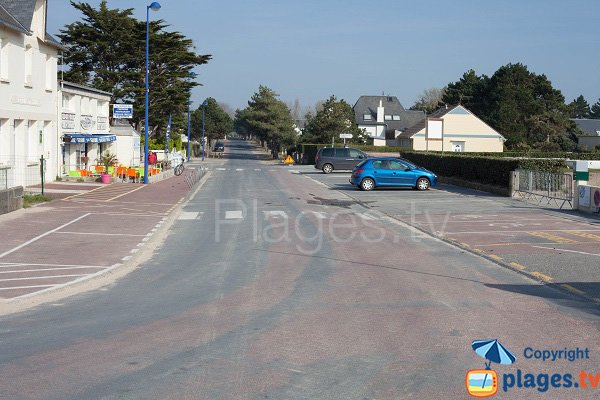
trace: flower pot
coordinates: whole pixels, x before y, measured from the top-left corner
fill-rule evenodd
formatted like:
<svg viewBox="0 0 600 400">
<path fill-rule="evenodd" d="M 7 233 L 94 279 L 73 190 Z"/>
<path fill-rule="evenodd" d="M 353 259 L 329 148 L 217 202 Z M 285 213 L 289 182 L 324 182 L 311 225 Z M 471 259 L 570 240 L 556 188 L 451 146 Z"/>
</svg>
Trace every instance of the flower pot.
<svg viewBox="0 0 600 400">
<path fill-rule="evenodd" d="M 111 175 L 107 174 L 101 174 L 101 179 L 102 183 L 106 184 L 110 184 L 111 182 Z"/>
</svg>

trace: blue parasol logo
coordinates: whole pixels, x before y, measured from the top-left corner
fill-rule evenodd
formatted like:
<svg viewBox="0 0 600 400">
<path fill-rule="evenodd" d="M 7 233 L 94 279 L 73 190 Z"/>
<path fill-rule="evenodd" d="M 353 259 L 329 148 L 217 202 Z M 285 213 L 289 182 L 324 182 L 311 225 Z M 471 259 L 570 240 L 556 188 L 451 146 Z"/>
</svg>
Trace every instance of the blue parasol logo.
<svg viewBox="0 0 600 400">
<path fill-rule="evenodd" d="M 507 349 L 496 339 L 494 340 L 477 340 L 473 341 L 471 346 L 476 353 L 487 360 L 485 364 L 485 369 L 479 370 L 471 370 L 467 372 L 466 381 L 467 390 L 470 395 L 479 398 L 490 397 L 496 394 L 498 387 L 498 378 L 496 372 L 490 369 L 492 362 L 499 364 L 513 364 L 516 360 L 516 356 Z"/>
</svg>

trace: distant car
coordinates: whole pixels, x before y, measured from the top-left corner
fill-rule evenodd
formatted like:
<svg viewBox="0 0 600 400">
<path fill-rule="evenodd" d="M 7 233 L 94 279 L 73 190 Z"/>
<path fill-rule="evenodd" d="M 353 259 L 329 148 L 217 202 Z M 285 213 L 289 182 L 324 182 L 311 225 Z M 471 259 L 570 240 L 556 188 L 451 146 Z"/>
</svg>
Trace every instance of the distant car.
<svg viewBox="0 0 600 400">
<path fill-rule="evenodd" d="M 351 184 L 362 190 L 369 191 L 379 187 L 412 187 L 419 190 L 427 190 L 431 187 L 437 185 L 437 176 L 432 172 L 424 168 L 415 165 L 406 160 L 400 158 L 384 157 L 382 158 L 372 158 L 364 161 L 357 165 L 354 169 L 349 180 Z"/>
<path fill-rule="evenodd" d="M 219 142 L 215 144 L 213 150 L 215 152 L 224 152 L 224 144 Z"/>
<path fill-rule="evenodd" d="M 358 164 L 369 157 L 368 154 L 356 149 L 344 147 L 344 148 L 325 147 L 320 149 L 319 149 L 315 158 L 315 168 L 320 169 L 326 174 L 328 174 L 335 170 L 351 170 Z"/>
</svg>

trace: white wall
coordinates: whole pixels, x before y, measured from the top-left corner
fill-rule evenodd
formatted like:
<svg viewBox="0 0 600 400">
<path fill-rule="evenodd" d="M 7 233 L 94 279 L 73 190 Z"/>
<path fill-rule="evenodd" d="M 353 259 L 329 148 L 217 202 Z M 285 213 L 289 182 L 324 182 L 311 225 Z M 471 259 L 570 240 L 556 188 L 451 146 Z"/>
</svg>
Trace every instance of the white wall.
<svg viewBox="0 0 600 400">
<path fill-rule="evenodd" d="M 34 34 L 30 36 L 8 29 L 0 27 L 0 117 L 2 128 L 0 143 L 0 164 L 11 165 L 14 185 L 24 185 L 33 184 L 32 180 L 39 179 L 39 172 L 36 177 L 34 164 L 43 156 L 47 159 L 46 180 L 53 180 L 58 173 L 57 118 L 57 85 L 56 81 L 57 61 L 57 49 L 42 42 L 45 36 L 45 1 L 38 0 L 32 24 Z"/>
</svg>

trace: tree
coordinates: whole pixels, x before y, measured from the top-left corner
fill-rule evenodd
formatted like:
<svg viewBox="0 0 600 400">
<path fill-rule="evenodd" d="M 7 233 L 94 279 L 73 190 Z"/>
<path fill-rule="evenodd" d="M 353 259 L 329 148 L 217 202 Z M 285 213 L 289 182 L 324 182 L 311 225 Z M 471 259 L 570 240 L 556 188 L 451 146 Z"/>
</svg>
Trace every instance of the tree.
<svg viewBox="0 0 600 400">
<path fill-rule="evenodd" d="M 427 114 L 430 114 L 435 111 L 439 108 L 444 104 L 442 100 L 445 94 L 446 88 L 438 89 L 440 88 L 431 88 L 425 90 L 410 109 L 423 111 Z"/>
<path fill-rule="evenodd" d="M 600 119 L 600 99 L 593 105 L 592 105 L 590 114 L 590 118 L 595 119 Z"/>
<path fill-rule="evenodd" d="M 111 103 L 133 103 L 134 109 L 133 124 L 138 128 L 143 121 L 145 108 L 145 59 L 146 23 L 132 18 L 133 9 L 109 9 L 105 0 L 96 9 L 87 3 L 71 1 L 71 5 L 83 14 L 83 20 L 65 26 L 59 35 L 65 48 L 64 61 L 69 68 L 65 75 L 65 79 L 83 85 L 87 85 L 112 93 Z M 162 128 L 166 125 L 169 113 L 173 113 L 177 125 L 184 123 L 188 100 L 191 88 L 200 84 L 193 80 L 195 75 L 192 69 L 209 61 L 211 55 L 199 55 L 193 52 L 193 42 L 178 32 L 167 32 L 164 20 L 150 22 L 150 84 L 151 92 L 149 109 L 150 123 L 159 138 Z"/>
<path fill-rule="evenodd" d="M 589 118 L 591 111 L 590 107 L 588 103 L 582 95 L 580 95 L 568 105 L 570 113 L 570 118 Z"/>
<path fill-rule="evenodd" d="M 340 142 L 339 134 L 343 133 L 352 133 L 352 138 L 349 143 L 366 143 L 367 136 L 363 130 L 359 129 L 355 122 L 355 117 L 351 106 L 343 100 L 338 100 L 333 94 L 328 100 L 323 103 L 314 116 L 311 114 L 308 115 L 304 131 L 302 137 L 302 141 L 306 143 L 329 143 L 333 140 Z"/>
<path fill-rule="evenodd" d="M 248 103 L 248 107 L 244 111 L 238 112 L 238 116 L 243 117 L 244 121 L 236 121 L 235 125 L 241 127 L 257 137 L 263 145 L 268 145 L 272 152 L 273 157 L 276 158 L 278 153 L 282 147 L 290 146 L 296 143 L 297 137 L 294 127 L 294 123 L 289 109 L 284 102 L 278 99 L 278 94 L 269 88 L 261 85 L 258 91 L 253 95 Z"/>
<path fill-rule="evenodd" d="M 233 130 L 233 121 L 229 115 L 218 103 L 214 98 L 210 97 L 205 100 L 206 104 L 202 104 L 195 110 L 191 113 L 191 136 L 195 139 L 200 139 L 202 136 L 202 113 L 204 110 L 204 124 L 205 138 L 211 141 L 225 138 L 225 135 Z"/>
<path fill-rule="evenodd" d="M 451 105 L 461 104 L 480 117 L 485 120 L 485 116 L 489 113 L 489 99 L 488 92 L 489 79 L 486 75 L 479 76 L 471 69 L 463 74 L 460 80 L 453 83 L 449 83 L 445 89 L 441 101 L 443 103 Z"/>
</svg>

